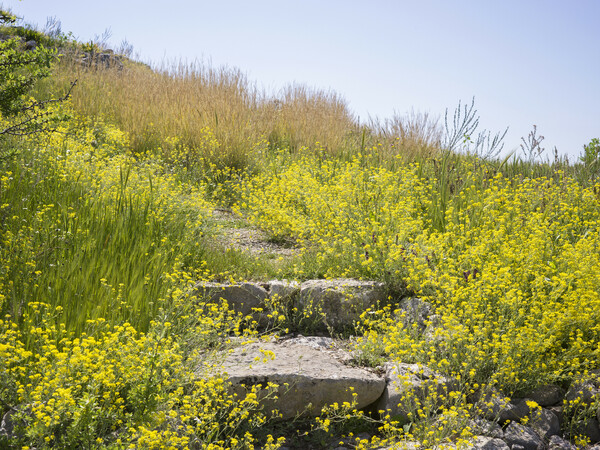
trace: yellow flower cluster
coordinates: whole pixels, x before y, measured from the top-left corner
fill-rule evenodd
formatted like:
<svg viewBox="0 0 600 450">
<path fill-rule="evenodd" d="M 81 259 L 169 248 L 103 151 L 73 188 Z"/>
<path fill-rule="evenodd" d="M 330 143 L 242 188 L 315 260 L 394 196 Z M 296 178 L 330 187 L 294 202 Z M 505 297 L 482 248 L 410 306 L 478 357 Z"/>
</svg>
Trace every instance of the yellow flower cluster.
<svg viewBox="0 0 600 450">
<path fill-rule="evenodd" d="M 3 162 L 0 178 L 0 330 L 0 398 L 3 414 L 11 412 L 15 433 L 0 437 L 0 447 L 73 448 L 250 448 L 258 442 L 271 450 L 279 447 L 283 440 L 265 436 L 258 441 L 252 432 L 266 422 L 257 400 L 263 394 L 256 388 L 243 398 L 231 394 L 227 383 L 212 370 L 196 371 L 195 366 L 211 365 L 213 349 L 231 345 L 231 338 L 253 330 L 224 303 L 207 304 L 192 296 L 194 283 L 209 276 L 201 240 L 210 206 L 201 187 L 182 182 L 165 164 L 147 155 L 130 155 L 127 136 L 110 125 L 85 120 L 68 124 L 56 133 L 21 140 L 13 158 Z"/>
<path fill-rule="evenodd" d="M 397 439 L 418 439 L 425 448 L 443 447 L 449 440 L 465 446 L 476 431 L 470 419 L 505 395 L 520 395 L 544 383 L 568 384 L 597 368 L 600 357 L 600 185 L 585 187 L 559 171 L 552 178 L 496 175 L 467 157 L 461 163 L 461 174 L 450 182 L 447 166 L 424 162 L 410 165 L 377 161 L 378 149 L 334 158 L 318 143 L 313 152 L 300 148 L 292 158 L 287 150 L 274 150 L 264 138 L 244 145 L 252 154 L 218 153 L 229 144 L 208 127 L 197 129 L 193 148 L 185 137 L 168 138 L 157 147 L 162 160 L 151 154 L 131 154 L 128 135 L 101 120 L 77 119 L 66 124 L 56 133 L 23 139 L 14 157 L 3 160 L 0 180 L 0 399 L 5 413 L 10 406 L 18 432 L 0 442 L 38 447 L 133 448 L 276 448 L 284 442 L 272 436 L 256 437 L 255 429 L 265 430 L 268 418 L 260 410 L 259 398 L 274 394 L 276 387 L 254 388 L 243 398 L 234 397 L 224 379 L 213 376 L 212 352 L 232 344 L 233 338 L 255 333 L 251 318 L 243 319 L 228 308 L 226 302 L 207 304 L 191 295 L 195 282 L 216 275 L 230 279 L 230 251 L 219 255 L 220 267 L 210 266 L 205 235 L 213 199 L 230 204 L 276 240 L 295 240 L 301 254 L 282 270 L 296 277 L 351 277 L 386 281 L 392 294 L 419 296 L 436 310 L 422 327 L 396 308 L 395 298 L 382 299 L 381 308 L 364 313 L 356 345 L 358 360 L 375 366 L 386 360 L 420 363 L 454 381 L 456 390 L 426 389 L 405 395 L 407 422 L 388 415 L 380 424 L 381 439 L 354 441 L 358 449 Z M 318 304 L 301 310 L 272 298 L 266 315 L 279 327 L 311 328 L 327 320 Z M 315 427 L 327 433 L 371 421 L 349 403 L 327 407 Z M 592 415 L 597 405 L 565 404 L 566 415 Z"/>
<path fill-rule="evenodd" d="M 20 144 L 22 148 L 1 175 L 0 208 L 3 219 L 0 235 L 3 251 L 0 255 L 0 309 L 18 317 L 31 299 L 64 307 L 68 328 L 83 331 L 87 319 L 104 318 L 112 322 L 127 320 L 139 329 L 146 329 L 174 284 L 185 284 L 207 276 L 202 256 L 200 238 L 205 227 L 205 218 L 211 208 L 202 189 L 182 183 L 157 160 L 141 155 L 135 156 L 128 153 L 128 137 L 112 126 L 99 122 L 68 123 L 56 133 L 39 137 L 30 137 Z"/>
<path fill-rule="evenodd" d="M 103 320 L 94 321 L 94 334 L 71 337 L 62 324 L 54 325 L 55 313 L 47 304 L 33 302 L 23 320 L 25 331 L 21 331 L 9 316 L 0 321 L 0 369 L 3 375 L 0 384 L 2 404 L 18 405 L 12 418 L 16 428 L 10 444 L 26 443 L 42 448 L 52 447 L 67 448 L 198 448 L 251 448 L 255 440 L 251 431 L 265 424 L 266 418 L 259 408 L 258 399 L 275 392 L 277 386 L 269 386 L 264 394 L 255 386 L 245 397 L 237 398 L 222 378 L 208 375 L 200 378 L 183 363 L 183 353 L 172 335 L 162 332 L 138 333 L 127 323 L 112 327 Z M 266 448 L 277 449 L 283 441 L 269 438 Z"/>
<path fill-rule="evenodd" d="M 239 206 L 258 225 L 277 237 L 296 237 L 310 256 L 297 269 L 298 275 L 321 273 L 329 277 L 358 276 L 383 280 L 433 304 L 436 311 L 425 332 L 401 319 L 403 312 L 390 309 L 365 313 L 364 334 L 357 345 L 364 361 L 376 363 L 384 359 L 422 363 L 459 381 L 463 393 L 472 394 L 494 386 L 509 395 L 520 394 L 545 383 L 568 384 L 574 377 L 596 367 L 600 358 L 600 205 L 596 187 L 587 188 L 558 172 L 554 178 L 506 178 L 500 173 L 492 177 L 481 168 L 471 166 L 459 191 L 448 197 L 442 205 L 439 200 L 440 179 L 417 165 L 386 169 L 366 163 L 359 156 L 348 162 L 320 158 L 312 155 L 283 167 L 275 165 L 247 182 Z M 442 402 L 465 418 L 474 413 L 464 396 Z M 444 429 L 437 442 L 462 430 L 450 430 L 437 418 L 418 434 L 423 439 L 438 426 Z M 421 408 L 412 420 L 427 423 L 428 412 Z M 444 227 L 437 227 L 431 217 L 442 216 Z M 431 411 L 439 412 L 439 401 Z"/>
<path fill-rule="evenodd" d="M 298 270 L 300 276 L 307 271 L 320 272 L 327 276 L 351 276 L 390 280 L 402 277 L 404 266 L 396 262 L 412 251 L 412 243 L 424 228 L 424 219 L 421 213 L 427 203 L 426 188 L 420 181 L 413 167 L 405 166 L 395 171 L 364 163 L 365 157 L 358 155 L 348 162 L 311 156 L 306 156 L 281 167 L 281 162 L 276 159 L 259 174 L 250 179 L 241 193 L 241 199 L 237 206 L 241 210 L 249 210 L 250 220 L 269 232 L 274 238 L 293 237 L 309 251 L 318 248 L 317 254 L 311 254 L 313 267 L 303 267 Z"/>
</svg>

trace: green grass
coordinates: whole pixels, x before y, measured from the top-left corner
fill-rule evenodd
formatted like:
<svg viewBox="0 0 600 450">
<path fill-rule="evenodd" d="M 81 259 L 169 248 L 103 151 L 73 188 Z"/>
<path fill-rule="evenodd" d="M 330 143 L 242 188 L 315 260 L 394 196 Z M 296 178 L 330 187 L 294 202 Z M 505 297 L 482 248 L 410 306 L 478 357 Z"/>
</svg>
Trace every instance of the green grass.
<svg viewBox="0 0 600 450">
<path fill-rule="evenodd" d="M 256 331 L 223 304 L 208 304 L 190 294 L 198 280 L 216 281 L 350 277 L 383 280 L 396 295 L 416 294 L 435 304 L 442 324 L 432 341 L 402 324 L 393 308 L 371 313 L 356 329 L 358 358 L 372 365 L 390 359 L 419 362 L 461 380 L 461 395 L 442 404 L 429 398 L 406 430 L 390 422 L 365 422 L 351 406 L 328 410 L 318 422 L 301 425 L 326 440 L 327 418 L 340 430 L 389 425 L 381 434 L 427 439 L 434 430 L 438 443 L 464 431 L 450 428 L 476 413 L 465 397 L 485 385 L 518 394 L 542 382 L 568 383 L 598 365 L 600 283 L 598 276 L 599 193 L 597 140 L 590 143 L 576 164 L 559 157 L 543 160 L 513 155 L 500 159 L 477 157 L 485 149 L 447 149 L 457 130 L 470 130 L 472 107 L 455 116 L 454 133 L 427 116 L 415 114 L 360 126 L 337 94 L 293 86 L 277 97 L 259 92 L 240 71 L 191 66 L 155 70 L 126 60 L 124 71 L 81 67 L 69 53 L 50 78 L 35 88 L 41 99 L 63 90 L 76 76 L 80 81 L 71 104 L 52 107 L 75 116 L 52 134 L 0 140 L 0 363 L 5 376 L 0 382 L 0 412 L 30 404 L 44 419 L 37 420 L 26 408 L 20 412 L 26 432 L 14 445 L 120 448 L 117 440 L 136 445 L 246 448 L 251 441 L 262 446 L 282 426 L 263 417 L 253 397 L 233 399 L 222 379 L 197 379 L 190 369 L 214 363 L 208 355 L 231 344 L 231 338 Z M 231 244 L 233 233 L 253 226 L 266 234 L 265 244 L 293 247 L 293 254 L 249 251 Z M 272 308 L 296 331 L 309 333 L 315 319 L 275 303 Z M 227 219 L 211 212 L 222 206 L 233 208 Z M 456 418 L 440 431 L 439 413 Z M 67 48 L 82 49 L 79 44 L 62 39 Z"/>
</svg>

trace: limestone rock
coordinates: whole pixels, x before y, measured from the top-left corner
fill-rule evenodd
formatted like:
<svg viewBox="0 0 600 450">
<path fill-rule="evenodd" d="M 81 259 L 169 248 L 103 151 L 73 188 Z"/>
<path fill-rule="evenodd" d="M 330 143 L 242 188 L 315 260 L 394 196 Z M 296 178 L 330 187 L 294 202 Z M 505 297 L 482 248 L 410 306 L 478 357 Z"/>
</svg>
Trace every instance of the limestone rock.
<svg viewBox="0 0 600 450">
<path fill-rule="evenodd" d="M 559 419 L 555 413 L 548 409 L 542 408 L 539 412 L 531 414 L 530 418 L 529 425 L 541 438 L 547 441 L 553 436 L 558 435 L 561 430 Z"/>
<path fill-rule="evenodd" d="M 583 403 L 588 406 L 592 404 L 595 400 L 600 397 L 600 382 L 598 378 L 600 374 L 595 371 L 590 374 L 590 378 L 574 381 L 569 388 L 565 396 L 566 400 L 571 401 L 575 400 L 576 398 L 580 398 Z"/>
<path fill-rule="evenodd" d="M 321 350 L 326 350 L 334 348 L 335 344 L 334 339 L 329 337 L 315 336 L 305 336 L 299 335 L 294 338 L 288 339 L 284 341 L 286 346 L 295 345 L 302 345 L 310 347 L 314 349 Z"/>
<path fill-rule="evenodd" d="M 577 449 L 574 445 L 560 437 L 556 435 L 551 437 L 549 441 L 548 448 L 550 450 L 577 450 Z"/>
<path fill-rule="evenodd" d="M 586 421 L 582 423 L 578 424 L 573 427 L 573 432 L 576 434 L 582 434 L 588 438 L 592 444 L 596 444 L 600 442 L 600 424 L 597 419 L 593 418 Z"/>
<path fill-rule="evenodd" d="M 529 427 L 520 424 L 516 422 L 511 422 L 506 428 L 504 436 L 504 440 L 511 448 L 515 448 L 516 445 L 519 445 L 526 450 L 541 450 L 545 448 L 545 445 L 541 438 L 536 434 L 534 430 Z"/>
<path fill-rule="evenodd" d="M 246 315 L 251 314 L 253 308 L 264 307 L 264 302 L 268 297 L 267 290 L 255 283 L 244 282 L 235 284 L 208 282 L 203 282 L 196 285 L 194 294 L 201 298 L 203 298 L 210 302 L 217 302 L 221 299 L 226 300 L 232 309 Z"/>
<path fill-rule="evenodd" d="M 297 295 L 300 291 L 300 285 L 297 281 L 277 280 L 272 280 L 267 283 L 266 289 L 268 290 L 269 298 L 273 299 L 277 299 L 285 303 L 293 302 Z"/>
<path fill-rule="evenodd" d="M 415 398 L 422 400 L 435 391 L 440 395 L 444 395 L 455 389 L 453 382 L 439 374 L 426 367 L 415 364 L 395 363 L 387 363 L 384 367 L 386 374 L 386 378 L 387 384 L 382 395 L 374 406 L 377 411 L 386 411 L 394 418 L 403 422 L 409 422 L 408 414 L 412 408 Z"/>
<path fill-rule="evenodd" d="M 517 405 L 513 403 L 511 403 L 509 399 L 503 396 L 500 392 L 495 389 L 492 389 L 484 394 L 478 393 L 473 400 L 473 402 L 478 404 L 479 412 L 484 418 L 492 421 L 496 421 L 502 424 L 508 421 L 517 420 L 521 419 L 529 414 L 529 408 L 523 403 Z"/>
<path fill-rule="evenodd" d="M 583 406 L 590 406 L 600 398 L 600 371 L 592 371 L 588 377 L 573 382 L 567 392 L 565 398 L 568 402 L 572 402 L 577 399 L 580 401 Z M 597 418 L 587 420 L 587 421 L 576 426 L 576 430 L 590 439 L 592 443 L 600 442 L 600 408 L 596 413 Z"/>
<path fill-rule="evenodd" d="M 547 408 L 548 409 L 554 413 L 557 417 L 560 425 L 562 429 L 562 427 L 564 419 L 563 412 L 563 407 L 561 406 L 552 406 Z"/>
<path fill-rule="evenodd" d="M 426 328 L 426 322 L 430 317 L 434 310 L 433 305 L 418 298 L 404 298 L 399 303 L 398 307 L 403 313 L 402 321 L 406 329 L 415 325 L 420 333 L 424 332 Z"/>
<path fill-rule="evenodd" d="M 469 421 L 469 426 L 479 434 L 483 436 L 502 439 L 504 437 L 504 433 L 502 429 L 496 422 L 490 421 L 480 417 L 477 417 Z"/>
<path fill-rule="evenodd" d="M 471 447 L 467 447 L 470 449 L 477 450 L 510 450 L 510 448 L 502 439 L 485 436 L 476 436 L 473 441 Z"/>
<path fill-rule="evenodd" d="M 111 50 L 105 50 L 101 52 L 85 52 L 79 60 L 80 64 L 90 67 L 101 67 L 107 69 L 111 68 L 115 68 L 119 70 L 123 70 L 124 66 L 122 61 L 123 57 L 119 55 L 115 55 Z"/>
<path fill-rule="evenodd" d="M 13 438 L 23 438 L 22 434 L 22 427 L 20 431 L 18 431 L 15 428 L 19 425 L 23 426 L 25 423 L 18 423 L 17 413 L 24 413 L 27 415 L 31 415 L 32 411 L 30 406 L 24 405 L 20 405 L 16 407 L 11 407 L 4 415 L 0 423 L 0 436 L 4 436 L 10 439 Z"/>
<path fill-rule="evenodd" d="M 0 424 L 0 435 L 4 435 L 9 437 L 13 437 L 14 423 L 13 415 L 14 415 L 19 411 L 13 408 L 5 413 Z"/>
<path fill-rule="evenodd" d="M 352 392 L 356 393 L 357 408 L 363 408 L 379 398 L 385 387 L 384 379 L 364 369 L 346 366 L 330 354 L 316 349 L 303 343 L 284 341 L 280 343 L 253 343 L 238 348 L 227 355 L 223 364 L 223 370 L 228 374 L 228 379 L 233 385 L 233 391 L 242 396 L 246 390 L 244 386 L 263 385 L 272 382 L 279 385 L 278 394 L 279 399 L 275 402 L 267 400 L 264 405 L 267 411 L 277 408 L 285 420 L 301 414 L 319 415 L 324 406 L 336 403 L 351 402 L 353 398 Z"/>
<path fill-rule="evenodd" d="M 584 404 L 589 405 L 600 395 L 600 389 L 597 388 L 593 382 L 589 381 L 584 381 L 582 382 L 573 383 L 568 390 L 565 398 L 569 401 L 572 401 L 579 397 Z"/>
<path fill-rule="evenodd" d="M 374 306 L 377 302 L 386 300 L 386 291 L 384 283 L 373 281 L 362 281 L 351 279 L 335 279 L 331 280 L 310 280 L 301 284 L 298 299 L 298 307 L 302 310 L 314 311 L 318 314 L 322 314 L 322 322 L 325 327 L 341 328 L 351 326 L 367 308 Z"/>
<path fill-rule="evenodd" d="M 534 401 L 543 407 L 556 405 L 562 402 L 562 401 L 565 396 L 565 391 L 559 386 L 550 384 L 548 385 L 544 385 L 526 393 L 524 397 L 528 398 Z"/>
</svg>

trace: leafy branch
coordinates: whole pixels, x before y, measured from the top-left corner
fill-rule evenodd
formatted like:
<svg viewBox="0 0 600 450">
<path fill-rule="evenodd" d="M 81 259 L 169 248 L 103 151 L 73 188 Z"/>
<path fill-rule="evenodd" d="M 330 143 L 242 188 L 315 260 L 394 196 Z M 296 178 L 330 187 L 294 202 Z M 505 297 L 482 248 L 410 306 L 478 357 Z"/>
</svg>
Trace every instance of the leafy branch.
<svg viewBox="0 0 600 450">
<path fill-rule="evenodd" d="M 76 81 L 72 82 L 70 87 L 66 94 L 56 99 L 38 100 L 29 98 L 28 94 L 37 81 L 49 76 L 53 64 L 58 59 L 57 50 L 48 48 L 40 44 L 34 50 L 25 51 L 19 38 L 12 38 L 0 43 L 0 115 L 10 120 L 7 126 L 6 121 L 0 127 L 0 137 L 5 135 L 20 136 L 52 130 L 52 126 L 66 118 L 47 109 L 50 104 L 63 102 L 69 98 Z M 14 24 L 16 19 L 11 13 L 0 9 L 0 24 Z"/>
</svg>

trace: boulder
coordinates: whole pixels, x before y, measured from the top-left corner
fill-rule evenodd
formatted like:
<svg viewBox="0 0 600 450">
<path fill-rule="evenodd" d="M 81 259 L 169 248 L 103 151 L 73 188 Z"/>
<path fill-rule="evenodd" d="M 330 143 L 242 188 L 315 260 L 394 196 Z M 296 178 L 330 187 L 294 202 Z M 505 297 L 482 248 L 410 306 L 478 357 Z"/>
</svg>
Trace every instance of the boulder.
<svg viewBox="0 0 600 450">
<path fill-rule="evenodd" d="M 502 439 L 485 436 L 475 436 L 471 444 L 471 447 L 467 447 L 470 449 L 477 450 L 510 450 L 510 448 Z"/>
<path fill-rule="evenodd" d="M 363 281 L 351 279 L 334 279 L 330 280 L 310 280 L 301 284 L 297 300 L 298 309 L 315 315 L 324 329 L 331 327 L 338 329 L 352 326 L 364 311 L 370 307 L 374 306 L 380 301 L 386 301 L 387 293 L 384 283 L 373 281 Z"/>
<path fill-rule="evenodd" d="M 501 439 L 504 437 L 504 433 L 502 429 L 496 422 L 490 421 L 480 417 L 475 418 L 470 420 L 469 425 L 471 429 L 476 431 L 480 435 L 495 438 Z"/>
<path fill-rule="evenodd" d="M 595 444 L 600 443 L 600 422 L 595 418 L 586 420 L 574 425 L 572 432 L 575 434 L 581 434 L 589 439 L 591 444 Z"/>
<path fill-rule="evenodd" d="M 426 324 L 434 310 L 433 306 L 429 303 L 418 298 L 404 298 L 399 302 L 398 307 L 402 312 L 402 317 L 401 319 L 405 328 L 416 327 L 419 332 L 422 333 L 426 330 Z"/>
<path fill-rule="evenodd" d="M 558 435 L 555 435 L 550 438 L 548 445 L 548 450 L 578 450 L 575 446 Z"/>
<path fill-rule="evenodd" d="M 27 415 L 31 415 L 32 411 L 31 407 L 27 405 L 21 405 L 16 407 L 11 407 L 4 415 L 0 423 L 0 436 L 4 436 L 9 439 L 21 439 L 24 437 L 22 436 L 24 422 L 18 423 L 19 419 L 17 415 L 20 413 L 24 413 Z"/>
<path fill-rule="evenodd" d="M 565 395 L 565 390 L 559 386 L 551 384 L 543 385 L 533 390 L 529 391 L 525 393 L 524 397 L 528 398 L 534 401 L 538 404 L 543 407 L 548 406 L 553 406 L 561 403 Z"/>
<path fill-rule="evenodd" d="M 576 382 L 572 384 L 569 388 L 565 397 L 567 401 L 571 402 L 577 399 L 585 405 L 590 406 L 596 399 L 600 397 L 600 389 L 596 386 L 594 382 L 588 380 L 586 381 Z"/>
<path fill-rule="evenodd" d="M 442 395 L 447 395 L 448 392 L 456 389 L 455 384 L 450 380 L 426 367 L 415 364 L 395 363 L 386 363 L 384 367 L 387 384 L 382 395 L 374 405 L 375 411 L 383 411 L 401 422 L 409 422 L 408 413 L 412 410 L 416 399 L 421 401 L 433 394 Z"/>
<path fill-rule="evenodd" d="M 594 402 L 600 397 L 600 382 L 598 378 L 600 375 L 597 371 L 592 371 L 588 378 L 582 378 L 572 383 L 569 388 L 566 394 L 565 399 L 570 402 L 574 401 L 575 399 L 579 399 L 580 402 L 586 406 L 590 406 Z"/>
<path fill-rule="evenodd" d="M 476 394 L 472 401 L 478 405 L 479 412 L 485 419 L 498 422 L 503 425 L 506 421 L 519 420 L 529 415 L 529 407 L 524 403 L 514 404 L 497 390 L 493 388 L 483 393 Z"/>
<path fill-rule="evenodd" d="M 548 409 L 542 408 L 540 411 L 532 413 L 530 416 L 530 420 L 528 424 L 541 438 L 547 441 L 553 436 L 560 434 L 561 427 L 559 419 L 555 413 Z"/>
<path fill-rule="evenodd" d="M 377 301 L 385 299 L 386 291 L 383 283 L 371 281 L 362 281 L 347 279 L 338 279 L 334 280 L 311 280 L 300 284 L 296 281 L 274 280 L 264 283 L 254 283 L 250 282 L 232 283 L 200 282 L 195 286 L 193 294 L 208 301 L 215 302 L 222 298 L 227 301 L 231 308 L 245 315 L 250 315 L 255 307 L 264 309 L 273 301 L 290 310 L 295 307 L 307 314 L 314 319 L 315 325 L 308 326 L 321 331 L 328 331 L 332 328 L 341 329 L 350 327 L 368 307 L 375 305 Z M 256 320 L 262 325 L 266 326 L 269 322 L 265 314 L 253 314 Z"/>
<path fill-rule="evenodd" d="M 14 437 L 13 433 L 15 424 L 14 425 L 14 420 L 13 416 L 19 411 L 15 408 L 11 408 L 8 412 L 5 413 L 0 424 L 0 435 L 6 436 L 10 438 Z"/>
<path fill-rule="evenodd" d="M 346 366 L 332 354 L 315 348 L 322 345 L 308 345 L 303 342 L 290 340 L 281 342 L 252 343 L 235 349 L 226 355 L 222 367 L 232 385 L 232 390 L 240 396 L 245 394 L 247 387 L 255 385 L 265 385 L 270 382 L 278 385 L 278 401 L 267 399 L 263 403 L 267 411 L 277 407 L 283 419 L 288 419 L 305 414 L 316 416 L 320 414 L 323 407 L 335 403 L 353 402 L 353 393 L 356 394 L 356 408 L 363 408 L 372 403 L 380 397 L 385 387 L 385 380 L 365 369 Z"/>
<path fill-rule="evenodd" d="M 277 300 L 285 304 L 292 304 L 300 290 L 300 285 L 297 281 L 277 280 L 271 280 L 266 283 L 265 287 L 271 300 Z"/>
<path fill-rule="evenodd" d="M 563 407 L 561 406 L 552 406 L 547 408 L 548 409 L 554 413 L 557 417 L 559 421 L 559 423 L 562 429 L 564 418 L 563 411 Z"/>
<path fill-rule="evenodd" d="M 545 445 L 543 441 L 535 432 L 532 428 L 523 425 L 516 422 L 511 422 L 504 431 L 504 441 L 513 449 L 518 445 L 527 450 L 541 450 L 545 448 Z"/>
<path fill-rule="evenodd" d="M 248 315 L 252 313 L 253 308 L 260 308 L 264 307 L 264 301 L 268 298 L 268 294 L 265 288 L 255 283 L 246 282 L 238 283 L 228 283 L 202 282 L 195 285 L 194 295 L 204 299 L 209 302 L 217 302 L 221 299 L 226 300 L 230 307 L 236 311 L 244 315 Z"/>
<path fill-rule="evenodd" d="M 299 335 L 296 337 L 284 340 L 283 342 L 286 346 L 295 345 L 302 345 L 310 347 L 318 350 L 327 351 L 335 348 L 335 341 L 332 337 L 314 336 L 305 336 Z"/>
</svg>

